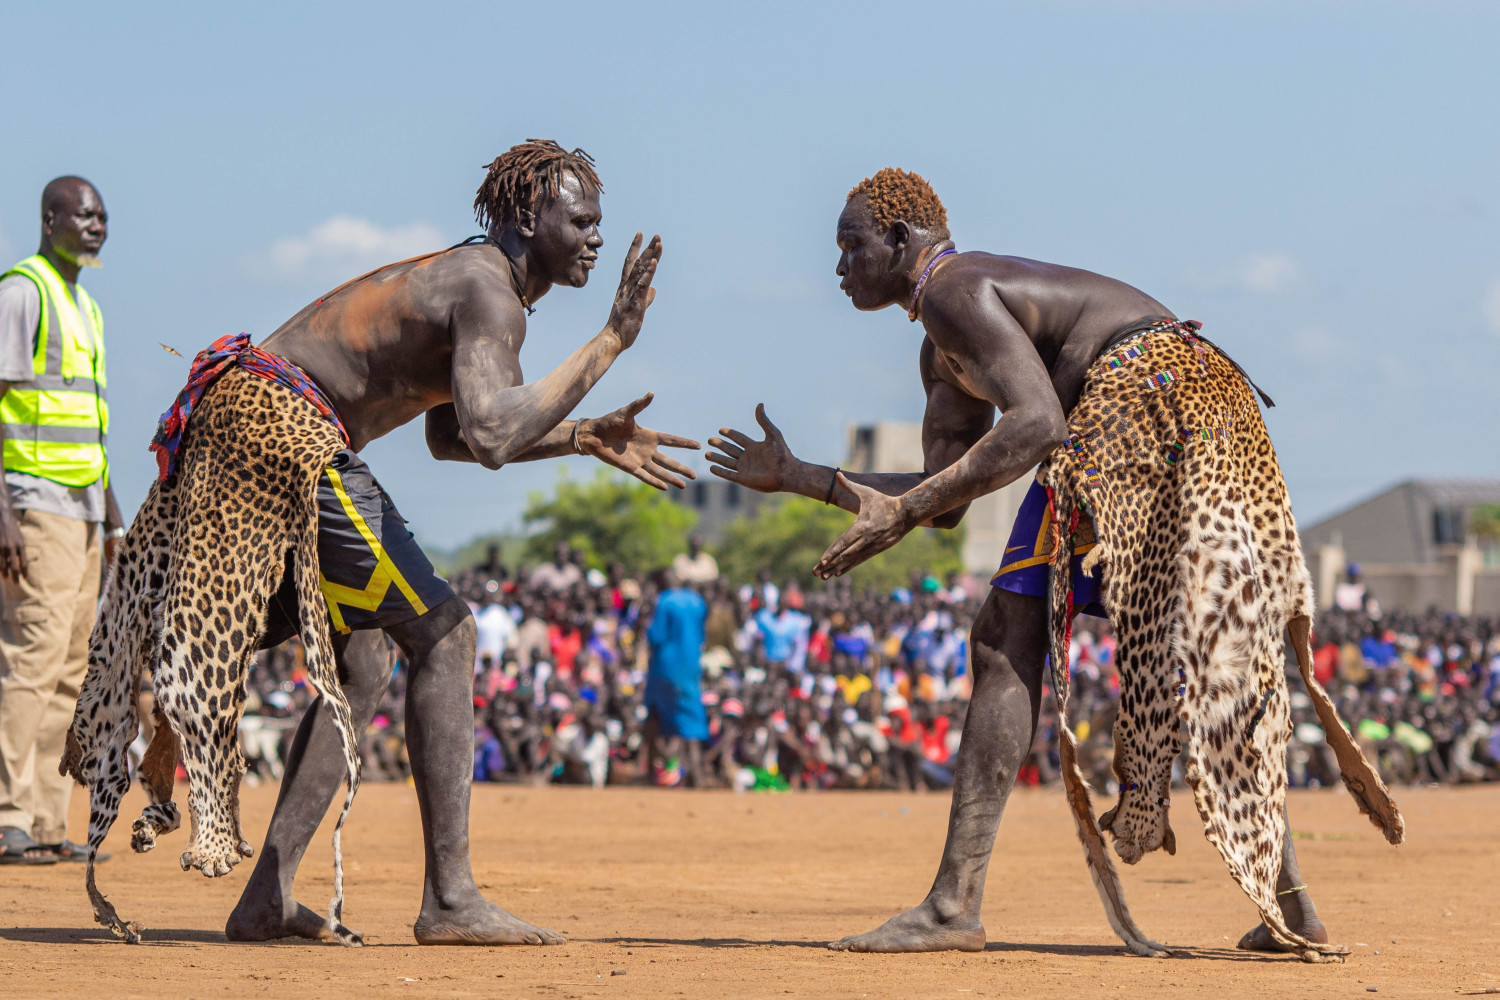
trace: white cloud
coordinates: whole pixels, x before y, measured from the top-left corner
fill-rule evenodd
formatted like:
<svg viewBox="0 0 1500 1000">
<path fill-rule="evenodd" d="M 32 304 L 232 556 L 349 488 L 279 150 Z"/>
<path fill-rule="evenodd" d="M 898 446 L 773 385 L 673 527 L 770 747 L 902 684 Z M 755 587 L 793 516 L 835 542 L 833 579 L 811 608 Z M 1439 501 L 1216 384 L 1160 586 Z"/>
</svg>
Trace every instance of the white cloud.
<svg viewBox="0 0 1500 1000">
<path fill-rule="evenodd" d="M 1274 295 L 1288 291 L 1303 281 L 1304 273 L 1300 264 L 1292 256 L 1282 253 L 1261 252 L 1249 254 L 1221 268 L 1210 270 L 1192 270 L 1184 276 L 1190 283 L 1209 290 L 1236 290 L 1265 295 Z"/>
<path fill-rule="evenodd" d="M 281 279 L 314 276 L 321 278 L 346 278 L 375 267 L 424 252 L 442 249 L 447 244 L 440 230 L 429 224 L 419 222 L 385 229 L 370 220 L 339 214 L 315 225 L 304 235 L 276 240 L 258 263 L 258 270 L 264 270 Z"/>
<path fill-rule="evenodd" d="M 1500 337 L 1500 277 L 1491 281 L 1482 304 L 1483 315 L 1491 332 Z"/>
</svg>

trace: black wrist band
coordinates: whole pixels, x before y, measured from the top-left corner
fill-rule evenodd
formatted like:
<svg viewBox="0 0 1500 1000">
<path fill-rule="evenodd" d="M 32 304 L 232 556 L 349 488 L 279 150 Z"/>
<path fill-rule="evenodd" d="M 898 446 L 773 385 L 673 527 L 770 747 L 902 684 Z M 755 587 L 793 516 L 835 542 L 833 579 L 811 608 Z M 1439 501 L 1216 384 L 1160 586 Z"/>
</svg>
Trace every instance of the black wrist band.
<svg viewBox="0 0 1500 1000">
<path fill-rule="evenodd" d="M 825 505 L 830 505 L 838 483 L 838 475 L 841 471 L 841 468 L 835 468 L 828 492 L 825 498 Z"/>
</svg>

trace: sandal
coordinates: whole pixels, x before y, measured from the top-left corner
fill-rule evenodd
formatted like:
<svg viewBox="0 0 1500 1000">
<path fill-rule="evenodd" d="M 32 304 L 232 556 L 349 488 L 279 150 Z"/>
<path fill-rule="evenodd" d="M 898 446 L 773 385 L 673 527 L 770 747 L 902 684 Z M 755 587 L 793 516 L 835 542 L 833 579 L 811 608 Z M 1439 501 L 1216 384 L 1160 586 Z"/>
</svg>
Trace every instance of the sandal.
<svg viewBox="0 0 1500 1000">
<path fill-rule="evenodd" d="M 55 861 L 80 863 L 88 861 L 88 846 L 77 844 L 66 839 L 59 844 L 41 845 L 52 854 Z M 113 855 L 109 852 L 100 851 L 94 863 L 99 864 L 109 860 Z"/>
<path fill-rule="evenodd" d="M 2 827 L 0 831 L 0 865 L 40 865 L 57 863 L 58 857 L 52 849 L 38 843 L 29 834 L 17 827 Z"/>
</svg>

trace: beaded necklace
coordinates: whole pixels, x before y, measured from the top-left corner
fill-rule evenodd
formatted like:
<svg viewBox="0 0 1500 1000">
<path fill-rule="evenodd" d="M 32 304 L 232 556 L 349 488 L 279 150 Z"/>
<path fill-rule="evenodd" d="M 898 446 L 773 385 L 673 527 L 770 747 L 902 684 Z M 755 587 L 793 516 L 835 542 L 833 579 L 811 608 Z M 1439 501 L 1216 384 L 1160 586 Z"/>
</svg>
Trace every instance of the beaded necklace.
<svg viewBox="0 0 1500 1000">
<path fill-rule="evenodd" d="M 933 256 L 924 269 L 914 289 L 908 309 L 908 317 L 911 322 L 915 322 L 919 317 L 918 306 L 921 293 L 930 275 L 939 261 L 943 258 L 957 253 L 956 248 L 948 241 L 944 241 L 948 245 Z"/>
</svg>

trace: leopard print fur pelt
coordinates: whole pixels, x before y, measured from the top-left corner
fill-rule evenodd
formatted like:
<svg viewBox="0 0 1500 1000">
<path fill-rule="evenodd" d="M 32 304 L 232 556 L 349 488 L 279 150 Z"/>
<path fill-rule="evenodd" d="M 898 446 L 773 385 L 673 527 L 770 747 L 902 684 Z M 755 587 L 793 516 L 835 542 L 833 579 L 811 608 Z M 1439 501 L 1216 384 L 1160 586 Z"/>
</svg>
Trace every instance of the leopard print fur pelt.
<svg viewBox="0 0 1500 1000">
<path fill-rule="evenodd" d="M 1047 459 L 1041 474 L 1053 504 L 1054 544 L 1050 575 L 1051 659 L 1066 790 L 1090 868 L 1112 925 L 1133 951 L 1151 956 L 1165 951 L 1133 925 L 1100 831 L 1110 831 L 1120 858 L 1131 864 L 1160 846 L 1175 854 L 1175 837 L 1168 823 L 1171 770 L 1185 737 L 1187 748 L 1186 776 L 1206 833 L 1278 942 L 1309 961 L 1341 960 L 1347 947 L 1312 942 L 1288 928 L 1275 898 L 1283 841 L 1290 706 L 1284 668 L 1284 632 L 1290 634 L 1300 670 L 1351 794 L 1393 845 L 1404 839 L 1404 822 L 1389 792 L 1348 735 L 1327 695 L 1311 674 L 1312 589 L 1281 471 L 1249 382 L 1231 360 L 1196 334 L 1199 324 L 1164 321 L 1118 345 L 1093 365 L 1069 422 L 1070 438 Z M 1086 572 L 1102 571 L 1101 594 L 1116 636 L 1121 692 L 1114 738 L 1119 801 L 1096 822 L 1066 720 L 1068 646 L 1073 610 L 1069 561 L 1079 520 L 1091 516 L 1097 543 L 1083 564 Z"/>
<path fill-rule="evenodd" d="M 359 945 L 359 937 L 342 925 L 343 883 L 341 832 L 359 782 L 358 738 L 336 672 L 325 604 L 319 586 L 316 491 L 319 476 L 343 443 L 334 425 L 290 389 L 232 366 L 209 386 L 191 417 L 171 479 L 155 482 L 120 546 L 90 642 L 89 664 L 60 768 L 91 791 L 86 886 L 97 921 L 128 942 L 139 943 L 141 924 L 124 921 L 96 886 L 95 860 L 130 784 L 126 750 L 138 732 L 136 696 L 143 670 L 150 672 L 158 726 L 139 772 L 150 803 L 133 825 L 132 849 L 144 853 L 181 822 L 171 793 L 178 759 L 187 771 L 191 833 L 179 863 L 211 877 L 224 875 L 252 852 L 240 825 L 239 787 L 245 764 L 236 732 L 245 703 L 247 676 L 264 626 L 265 612 L 291 556 L 309 681 L 335 714 L 347 766 L 347 790 L 334 835 L 335 888 L 327 922 L 339 941 Z"/>
</svg>

